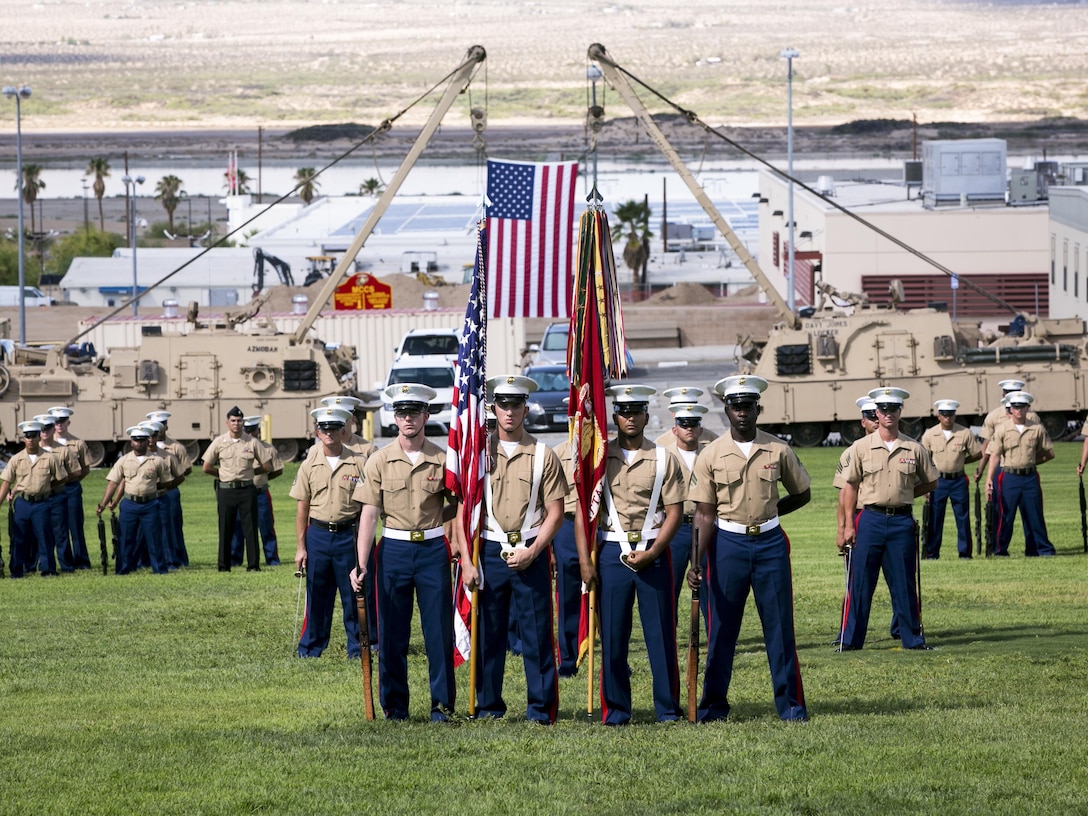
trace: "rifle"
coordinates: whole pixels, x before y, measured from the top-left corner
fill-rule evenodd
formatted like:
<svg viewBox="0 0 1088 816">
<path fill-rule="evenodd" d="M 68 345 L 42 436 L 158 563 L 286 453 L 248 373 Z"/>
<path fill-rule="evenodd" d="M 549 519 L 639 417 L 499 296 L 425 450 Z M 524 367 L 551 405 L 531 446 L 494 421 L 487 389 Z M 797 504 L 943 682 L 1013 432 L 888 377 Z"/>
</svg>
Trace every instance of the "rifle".
<svg viewBox="0 0 1088 816">
<path fill-rule="evenodd" d="M 120 537 L 120 526 L 118 517 L 111 507 L 110 523 L 111 527 L 112 557 L 115 562 L 115 569 L 119 559 Z"/>
<path fill-rule="evenodd" d="M 3 557 L 2 546 L 0 546 L 0 579 L 3 579 L 5 576 L 5 570 L 3 561 Z"/>
<path fill-rule="evenodd" d="M 99 515 L 97 521 L 97 532 L 100 545 L 101 563 L 103 575 L 108 575 L 108 555 L 106 542 L 105 525 L 105 520 Z"/>
<path fill-rule="evenodd" d="M 1088 514 L 1088 502 L 1086 498 L 1082 473 L 1079 477 L 1079 498 L 1083 552 L 1088 553 Z"/>
<path fill-rule="evenodd" d="M 14 546 L 15 538 L 14 534 L 15 524 L 13 500 L 9 499 L 8 504 L 8 529 L 9 551 L 13 564 L 15 564 L 17 559 L 23 559 L 23 554 L 17 551 Z M 2 559 L 0 559 L 0 564 L 2 564 Z M 0 572 L 0 576 L 2 576 L 3 572 Z"/>
<path fill-rule="evenodd" d="M 687 666 L 688 718 L 689 722 L 695 723 L 697 715 L 697 692 L 699 665 L 700 640 L 699 605 L 699 588 L 695 586 L 692 590 Z M 698 528 L 693 525 L 693 537 L 691 557 L 692 568 L 698 577 L 700 571 L 698 559 Z"/>
<path fill-rule="evenodd" d="M 372 722 L 375 718 L 375 714 L 372 687 L 372 671 L 370 645 L 365 595 L 364 591 L 356 591 L 355 596 L 359 630 L 358 639 L 360 647 L 360 655 L 362 676 L 364 692 L 365 719 Z"/>
<path fill-rule="evenodd" d="M 976 555 L 981 555 L 983 548 L 982 509 L 982 504 L 980 486 L 979 482 L 975 481 L 975 496 L 974 519 L 975 523 Z"/>
<path fill-rule="evenodd" d="M 931 492 L 925 498 L 922 510 L 921 541 L 921 548 L 927 555 L 931 555 L 930 544 L 932 533 L 932 519 L 933 505 Z"/>
</svg>

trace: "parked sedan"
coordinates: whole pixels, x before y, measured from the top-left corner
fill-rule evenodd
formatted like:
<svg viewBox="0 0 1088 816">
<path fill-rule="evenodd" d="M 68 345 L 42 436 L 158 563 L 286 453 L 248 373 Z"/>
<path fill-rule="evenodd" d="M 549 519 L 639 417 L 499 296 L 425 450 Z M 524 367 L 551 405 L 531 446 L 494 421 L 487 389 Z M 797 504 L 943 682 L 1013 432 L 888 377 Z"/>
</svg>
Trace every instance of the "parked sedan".
<svg viewBox="0 0 1088 816">
<path fill-rule="evenodd" d="M 526 368 L 524 373 L 538 384 L 538 390 L 531 394 L 528 405 L 529 409 L 525 427 L 530 430 L 568 430 L 568 406 L 562 401 L 570 395 L 570 382 L 565 365 L 537 365 Z"/>
</svg>

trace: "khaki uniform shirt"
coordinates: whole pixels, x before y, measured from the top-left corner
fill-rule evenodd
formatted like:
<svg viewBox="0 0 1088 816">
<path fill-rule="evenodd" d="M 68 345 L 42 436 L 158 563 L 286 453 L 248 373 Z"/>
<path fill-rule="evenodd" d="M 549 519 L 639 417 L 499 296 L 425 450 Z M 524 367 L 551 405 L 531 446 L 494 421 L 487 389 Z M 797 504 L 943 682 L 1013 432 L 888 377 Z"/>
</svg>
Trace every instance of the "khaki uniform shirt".
<svg viewBox="0 0 1088 816">
<path fill-rule="evenodd" d="M 553 450 L 559 460 L 564 478 L 565 489 L 564 514 L 574 514 L 577 501 L 577 493 L 574 488 L 573 469 L 573 459 L 569 440 L 557 445 Z"/>
<path fill-rule="evenodd" d="M 64 482 L 68 475 L 61 459 L 43 450 L 38 454 L 35 462 L 31 463 L 28 453 L 25 449 L 14 454 L 0 473 L 0 480 L 8 482 L 12 491 L 18 493 L 24 493 L 36 497 L 51 494 L 53 482 Z"/>
<path fill-rule="evenodd" d="M 65 438 L 55 437 L 55 440 L 58 445 L 74 448 L 77 455 L 79 466 L 77 473 L 81 472 L 83 468 L 89 467 L 90 458 L 89 449 L 87 443 L 81 439 L 72 435 Z"/>
<path fill-rule="evenodd" d="M 845 475 L 851 459 L 851 454 L 852 446 L 847 448 L 841 455 L 836 469 L 836 473 L 833 479 L 833 485 L 836 489 L 841 490 L 846 486 L 847 482 Z M 859 499 L 857 503 L 856 510 L 860 510 L 863 506 L 860 501 L 860 492 Z"/>
<path fill-rule="evenodd" d="M 744 524 L 760 523 L 776 517 L 779 497 L 778 482 L 792 495 L 803 493 L 811 484 L 810 477 L 791 448 L 783 440 L 757 429 L 750 456 L 746 458 L 729 433 L 712 442 L 699 456 L 693 470 L 689 498 L 696 502 L 715 505 L 718 518 Z"/>
<path fill-rule="evenodd" d="M 181 464 L 173 452 L 166 449 L 159 449 L 158 447 L 149 449 L 149 454 L 162 458 L 167 464 L 169 478 L 167 481 L 175 481 L 181 477 L 183 473 Z M 165 489 L 161 489 L 161 493 L 165 493 Z"/>
<path fill-rule="evenodd" d="M 324 453 L 308 457 L 299 468 L 289 493 L 292 498 L 309 503 L 309 517 L 328 523 L 342 522 L 356 518 L 360 514 L 361 504 L 353 496 L 364 477 L 364 468 L 368 457 L 344 446 L 335 469 L 330 469 L 328 460 Z"/>
<path fill-rule="evenodd" d="M 505 532 L 512 532 L 521 530 L 526 519 L 533 475 L 536 440 L 532 435 L 525 433 L 510 457 L 495 435 L 491 440 L 492 471 L 488 476 L 491 485 L 493 518 L 498 527 Z M 532 515 L 542 521 L 546 503 L 566 498 L 566 481 L 558 458 L 553 451 L 545 447 L 542 477 Z M 539 522 L 530 525 L 536 527 Z"/>
<path fill-rule="evenodd" d="M 858 485 L 859 504 L 898 507 L 913 504 L 915 485 L 936 482 L 938 473 L 928 452 L 920 443 L 908 437 L 900 435 L 890 451 L 881 438 L 878 431 L 856 441 L 850 448 L 850 461 L 843 473 L 847 482 Z"/>
<path fill-rule="evenodd" d="M 988 440 L 992 439 L 997 425 L 1009 418 L 1009 413 L 1005 406 L 1001 404 L 989 412 L 985 418 L 979 435 L 981 440 Z M 1033 411 L 1029 410 L 1026 415 L 1026 421 L 1031 422 L 1038 422 L 1040 417 Z"/>
<path fill-rule="evenodd" d="M 269 457 L 268 472 L 254 475 L 254 485 L 259 490 L 263 490 L 267 488 L 269 483 L 269 473 L 273 473 L 277 471 L 282 471 L 284 466 L 282 460 L 274 446 L 254 437 L 254 443 L 262 449 Z"/>
<path fill-rule="evenodd" d="M 168 450 L 178 459 L 181 470 L 181 476 L 190 472 L 192 468 L 192 462 L 185 445 L 166 436 L 162 441 L 163 448 L 158 448 Z"/>
<path fill-rule="evenodd" d="M 938 471 L 945 473 L 954 473 L 963 471 L 967 457 L 977 455 L 981 450 L 981 444 L 967 428 L 954 422 L 950 437 L 946 439 L 944 432 L 939 424 L 928 429 L 922 436 L 920 442 L 930 454 Z"/>
<path fill-rule="evenodd" d="M 680 465 L 686 494 L 689 488 L 692 471 L 687 465 L 683 454 L 678 446 L 676 436 L 670 431 L 658 438 L 656 443 L 664 448 L 674 455 Z M 698 441 L 695 453 L 697 458 L 708 445 L 718 437 L 704 429 Z M 684 503 L 683 514 L 692 515 L 695 511 L 695 503 L 688 498 Z"/>
<path fill-rule="evenodd" d="M 54 443 L 50 448 L 42 448 L 55 456 L 62 462 L 64 468 L 68 474 L 67 478 L 72 480 L 80 474 L 82 468 L 75 447 Z"/>
<path fill-rule="evenodd" d="M 1024 468 L 1036 466 L 1038 453 L 1053 452 L 1051 439 L 1041 423 L 1026 423 L 1023 432 L 1018 431 L 1015 425 L 1010 421 L 998 426 L 988 448 L 990 455 L 1001 457 L 1002 468 Z"/>
<path fill-rule="evenodd" d="M 425 530 L 443 526 L 443 510 L 448 496 L 445 486 L 446 453 L 429 440 L 425 440 L 417 462 L 413 465 L 397 441 L 380 449 L 367 459 L 364 470 L 364 479 L 355 489 L 352 498 L 361 503 L 375 506 L 379 509 L 384 526 L 402 530 Z"/>
<path fill-rule="evenodd" d="M 204 461 L 212 467 L 219 466 L 219 480 L 223 482 L 244 481 L 253 481 L 255 477 L 254 468 L 255 461 L 263 464 L 266 469 L 271 469 L 271 457 L 263 443 L 246 434 L 235 440 L 228 434 L 223 434 L 212 441 L 204 455 Z"/>
<path fill-rule="evenodd" d="M 160 482 L 171 482 L 170 466 L 165 458 L 150 452 L 140 462 L 135 453 L 130 450 L 114 464 L 107 477 L 107 481 L 117 483 L 123 479 L 125 483 L 124 488 L 125 495 L 144 497 L 157 495 Z"/>
<path fill-rule="evenodd" d="M 645 440 L 628 465 L 616 438 L 608 443 L 606 459 L 606 477 L 623 531 L 630 532 L 642 530 L 648 511 L 656 515 L 670 505 L 684 502 L 686 491 L 680 466 L 673 455 L 665 455 L 665 471 L 657 508 L 648 508 L 656 475 L 657 464 L 655 443 Z M 610 530 L 608 508 L 602 505 L 600 512 L 601 530 Z M 659 527 L 663 517 L 651 525 L 651 529 Z"/>
</svg>

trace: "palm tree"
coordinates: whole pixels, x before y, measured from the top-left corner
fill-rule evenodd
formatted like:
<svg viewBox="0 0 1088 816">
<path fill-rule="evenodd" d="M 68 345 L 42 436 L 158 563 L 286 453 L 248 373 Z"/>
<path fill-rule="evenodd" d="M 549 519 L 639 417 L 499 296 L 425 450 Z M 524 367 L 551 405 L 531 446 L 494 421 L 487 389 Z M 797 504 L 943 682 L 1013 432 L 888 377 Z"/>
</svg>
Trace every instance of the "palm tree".
<svg viewBox="0 0 1088 816">
<path fill-rule="evenodd" d="M 298 169 L 293 179 L 297 186 L 298 194 L 302 199 L 305 205 L 309 205 L 312 201 L 320 184 L 316 178 L 316 170 L 312 167 L 303 167 Z"/>
<path fill-rule="evenodd" d="M 371 196 L 376 197 L 382 193 L 384 189 L 384 185 L 376 178 L 371 177 L 364 181 L 360 186 L 359 191 L 360 195 Z"/>
<path fill-rule="evenodd" d="M 30 207 L 31 221 L 31 233 L 37 233 L 35 220 L 34 205 L 38 196 L 38 191 L 45 188 L 45 182 L 40 179 L 40 174 L 43 168 L 39 164 L 30 163 L 22 165 L 23 175 L 22 195 L 24 202 Z"/>
<path fill-rule="evenodd" d="M 93 189 L 98 205 L 100 220 L 100 230 L 104 232 L 103 200 L 105 189 L 104 177 L 105 178 L 110 176 L 110 166 L 108 160 L 103 157 L 98 157 L 90 160 L 84 176 L 94 176 Z"/>
<path fill-rule="evenodd" d="M 169 229 L 171 233 L 175 233 L 174 222 L 174 213 L 179 203 L 179 193 L 183 180 L 172 174 L 164 177 L 157 183 L 155 199 L 160 201 L 168 215 Z"/>
<path fill-rule="evenodd" d="M 244 169 L 239 168 L 236 172 L 237 195 L 242 195 L 251 193 L 250 185 L 252 180 Z M 230 192 L 230 174 L 228 170 L 224 174 L 224 187 Z"/>
<path fill-rule="evenodd" d="M 654 235 L 649 229 L 651 211 L 646 201 L 629 200 L 618 205 L 614 212 L 617 222 L 613 228 L 614 236 L 624 239 L 623 259 L 628 268 L 632 270 L 634 283 L 638 283 L 642 271 L 649 256 L 649 239 Z"/>
</svg>

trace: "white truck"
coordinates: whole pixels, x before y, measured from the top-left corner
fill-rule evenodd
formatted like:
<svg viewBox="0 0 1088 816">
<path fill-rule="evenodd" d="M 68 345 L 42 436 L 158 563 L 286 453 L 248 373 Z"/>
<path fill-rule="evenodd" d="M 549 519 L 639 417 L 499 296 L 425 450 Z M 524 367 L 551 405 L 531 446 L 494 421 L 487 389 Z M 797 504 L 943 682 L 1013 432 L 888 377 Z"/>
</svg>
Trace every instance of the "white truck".
<svg viewBox="0 0 1088 816">
<path fill-rule="evenodd" d="M 53 304 L 53 299 L 47 296 L 38 288 L 25 285 L 25 305 L 29 307 L 49 306 Z M 0 306 L 18 306 L 20 299 L 20 287 L 15 285 L 0 286 Z"/>
</svg>

